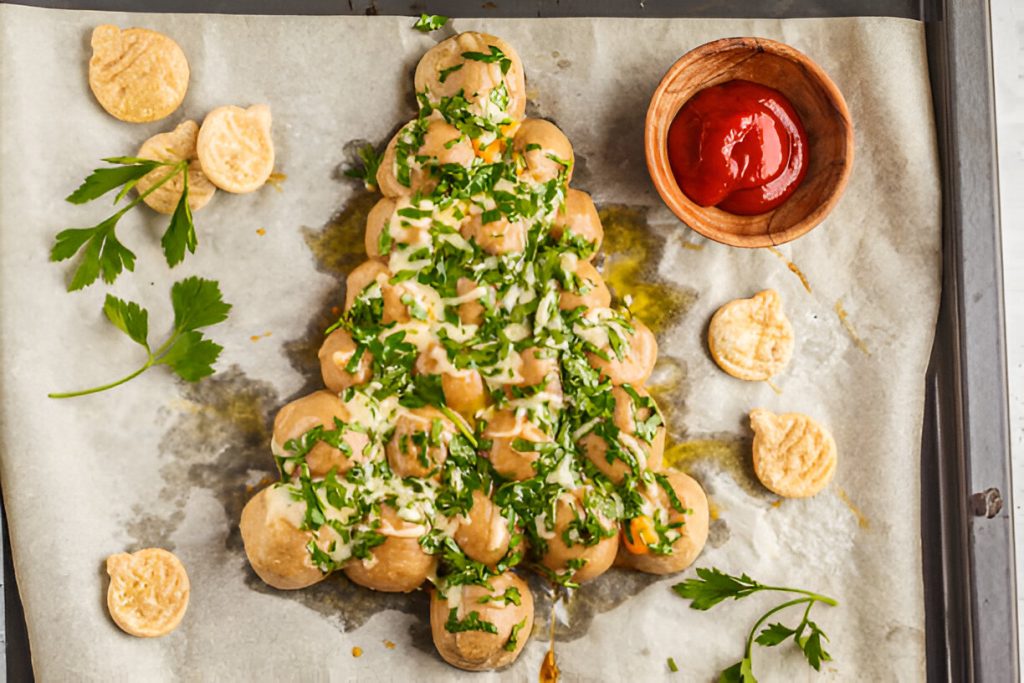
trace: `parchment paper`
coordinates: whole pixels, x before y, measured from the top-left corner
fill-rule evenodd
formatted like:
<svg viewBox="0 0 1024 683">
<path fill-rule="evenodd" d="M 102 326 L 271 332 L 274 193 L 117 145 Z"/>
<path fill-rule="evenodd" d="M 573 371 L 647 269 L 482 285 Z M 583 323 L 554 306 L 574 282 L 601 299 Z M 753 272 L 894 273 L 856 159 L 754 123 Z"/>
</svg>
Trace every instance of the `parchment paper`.
<svg viewBox="0 0 1024 683">
<path fill-rule="evenodd" d="M 237 532 L 237 516 L 250 487 L 272 471 L 267 422 L 282 403 L 316 386 L 315 337 L 338 298 L 341 276 L 359 257 L 317 258 L 306 243 L 335 234 L 320 231 L 334 213 L 359 201 L 359 188 L 336 173 L 353 139 L 381 142 L 413 115 L 411 74 L 418 57 L 440 37 L 415 33 L 408 18 L 362 18 L 133 15 L 41 10 L 4 5 L 0 7 L 0 366 L 3 372 L 0 465 L 17 572 L 38 680 L 448 680 L 457 673 L 432 653 L 424 597 L 377 596 L 336 578 L 298 595 L 264 588 L 248 568 Z M 459 20 L 453 26 L 498 33 L 519 50 L 525 64 L 532 112 L 558 122 L 575 146 L 579 167 L 574 185 L 592 192 L 599 204 L 649 207 L 627 248 L 649 243 L 640 278 L 665 284 L 689 301 L 660 332 L 662 398 L 675 442 L 702 441 L 707 456 L 683 463 L 706 487 L 718 516 L 699 566 L 716 566 L 768 582 L 810 587 L 840 599 L 839 609 L 817 608 L 814 618 L 830 634 L 833 660 L 816 676 L 790 645 L 754 652 L 761 680 L 913 680 L 925 677 L 918 477 L 924 379 L 939 297 L 940 237 L 938 180 L 922 25 L 897 19 L 753 21 L 578 19 L 574 20 Z M 710 244 L 679 224 L 660 203 L 645 171 L 641 132 L 648 99 L 662 74 L 679 55 L 705 41 L 731 35 L 759 35 L 786 41 L 816 59 L 844 91 L 856 125 L 856 164 L 846 195 L 823 226 L 780 251 L 807 275 L 810 294 L 776 254 Z M 91 225 L 110 213 L 100 202 L 78 208 L 61 201 L 102 157 L 134 153 L 141 141 L 189 116 L 199 120 L 215 105 L 270 103 L 282 187 L 246 196 L 221 195 L 197 215 L 199 252 L 170 272 L 157 245 L 166 219 L 139 210 L 122 221 L 119 235 L 138 255 L 138 266 L 108 290 L 149 307 L 153 340 L 170 328 L 169 284 L 191 273 L 218 279 L 233 309 L 230 321 L 209 331 L 225 348 L 218 375 L 192 387 L 157 369 L 107 394 L 60 402 L 45 393 L 89 386 L 122 376 L 142 362 L 137 348 L 101 317 L 105 285 L 65 294 L 66 265 L 46 262 L 54 234 L 64 227 Z M 746 630 L 770 602 L 753 598 L 699 614 L 668 590 L 670 583 L 615 572 L 580 590 L 581 606 L 558 626 L 557 658 L 567 681 L 707 680 L 741 657 Z M 103 22 L 155 28 L 176 38 L 192 63 L 191 85 L 182 108 L 164 122 L 132 126 L 103 113 L 86 86 L 91 27 Z M 778 502 L 751 483 L 749 467 L 719 456 L 749 449 L 748 409 L 807 412 L 832 427 L 841 455 L 833 486 L 812 500 Z M 781 291 L 798 340 L 794 361 L 777 382 L 782 392 L 732 379 L 715 368 L 703 344 L 708 318 L 720 304 L 770 286 Z M 155 545 L 169 547 L 183 559 L 192 579 L 191 606 L 179 630 L 160 640 L 140 640 L 122 634 L 105 613 L 106 555 Z M 534 639 L 513 669 L 475 680 L 534 680 L 546 648 L 546 611 L 540 610 Z M 867 352 L 859 349 L 835 312 L 839 300 Z M 674 657 L 682 672 L 669 675 L 666 657 Z"/>
</svg>

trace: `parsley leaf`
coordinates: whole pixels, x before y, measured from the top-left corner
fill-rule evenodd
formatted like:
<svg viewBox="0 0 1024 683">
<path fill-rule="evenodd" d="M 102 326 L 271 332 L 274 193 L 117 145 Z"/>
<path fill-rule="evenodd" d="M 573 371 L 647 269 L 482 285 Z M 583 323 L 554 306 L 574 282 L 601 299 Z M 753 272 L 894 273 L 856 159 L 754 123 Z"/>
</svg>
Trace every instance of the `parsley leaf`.
<svg viewBox="0 0 1024 683">
<path fill-rule="evenodd" d="M 170 224 L 161 241 L 167 263 L 172 267 L 183 261 L 186 247 L 190 253 L 194 253 L 197 245 L 197 238 L 191 210 L 188 200 L 188 175 L 186 171 L 183 175 L 183 190 L 171 219 Z"/>
<path fill-rule="evenodd" d="M 360 163 L 345 170 L 346 176 L 362 180 L 366 189 L 371 192 L 377 190 L 376 178 L 378 170 L 385 154 L 378 153 L 372 144 L 366 144 L 357 151 L 357 153 Z"/>
<path fill-rule="evenodd" d="M 819 602 L 833 607 L 838 604 L 834 599 L 804 589 L 763 585 L 744 574 L 739 577 L 728 575 L 715 568 L 698 568 L 696 579 L 689 579 L 672 587 L 677 594 L 692 601 L 690 607 L 699 610 L 706 610 L 729 598 L 740 599 L 760 591 L 789 593 L 801 596 L 775 606 L 762 615 L 748 633 L 743 659 L 720 673 L 719 683 L 756 683 L 752 668 L 752 650 L 754 643 L 768 647 L 776 646 L 791 638 L 801 650 L 812 668 L 820 670 L 821 661 L 830 661 L 831 657 L 823 647 L 822 640 L 828 641 L 827 635 L 809 618 L 811 608 Z M 780 623 L 772 623 L 759 632 L 762 625 L 772 616 L 779 612 L 798 605 L 805 606 L 802 619 L 796 628 L 790 628 Z"/>
<path fill-rule="evenodd" d="M 108 294 L 104 304 L 103 311 L 109 321 L 128 335 L 132 340 L 148 349 L 147 339 L 148 335 L 148 312 L 137 304 L 133 302 L 127 302 Z"/>
<path fill-rule="evenodd" d="M 108 295 L 102 309 L 109 321 L 147 351 L 148 359 L 139 369 L 116 381 L 85 390 L 49 394 L 49 398 L 68 398 L 101 392 L 123 384 L 156 365 L 165 365 L 183 379 L 194 382 L 213 373 L 213 365 L 222 350 L 221 346 L 205 338 L 198 329 L 221 322 L 226 318 L 231 305 L 223 302 L 218 282 L 191 277 L 176 283 L 172 286 L 171 296 L 175 317 L 174 327 L 168 339 L 154 351 L 148 343 L 148 311 L 137 304 Z"/>
<path fill-rule="evenodd" d="M 423 13 L 415 23 L 413 28 L 421 32 L 426 33 L 442 28 L 450 18 L 442 15 L 430 15 Z"/>
<path fill-rule="evenodd" d="M 784 626 L 780 623 L 772 623 L 760 633 L 755 640 L 756 643 L 763 646 L 774 646 L 779 644 L 793 635 L 794 630 Z"/>
<path fill-rule="evenodd" d="M 498 46 L 490 45 L 488 53 L 469 51 L 461 53 L 461 56 L 466 59 L 486 63 L 498 63 L 503 75 L 507 74 L 511 66 L 511 61 Z"/>
<path fill-rule="evenodd" d="M 159 161 L 124 157 L 103 159 L 110 163 L 123 164 L 110 168 L 94 169 L 76 190 L 66 197 L 66 201 L 75 204 L 82 204 L 97 198 L 116 188 L 129 183 L 133 184 L 150 172 L 164 163 Z"/>
<path fill-rule="evenodd" d="M 481 619 L 479 612 L 472 611 L 460 621 L 457 616 L 458 608 L 451 608 L 448 618 L 445 624 L 445 629 L 451 633 L 455 633 L 469 631 L 480 631 L 495 634 L 499 633 L 494 623 Z"/>
<path fill-rule="evenodd" d="M 80 253 L 80 261 L 68 285 L 68 292 L 81 289 L 93 283 L 101 276 L 105 282 L 112 283 L 123 270 L 134 271 L 135 254 L 118 240 L 115 230 L 120 219 L 147 196 L 179 174 L 183 176 L 183 191 L 168 228 L 161 241 L 168 264 L 173 267 L 183 260 L 185 248 L 194 253 L 197 242 L 191 211 L 188 204 L 187 161 L 166 162 L 130 157 L 112 157 L 103 160 L 116 166 L 109 168 L 95 169 L 65 201 L 81 204 L 94 200 L 121 186 L 115 198 L 115 205 L 147 174 L 164 167 L 168 171 L 149 187 L 111 216 L 92 227 L 67 229 L 58 233 L 50 253 L 50 260 L 55 262 L 67 260 Z"/>
<path fill-rule="evenodd" d="M 715 568 L 697 568 L 698 579 L 688 579 L 681 583 L 673 585 L 672 589 L 681 597 L 692 601 L 690 608 L 700 610 L 707 610 L 728 598 L 739 599 L 763 589 L 762 586 L 745 574 L 739 577 L 734 577 L 726 574 Z"/>
</svg>

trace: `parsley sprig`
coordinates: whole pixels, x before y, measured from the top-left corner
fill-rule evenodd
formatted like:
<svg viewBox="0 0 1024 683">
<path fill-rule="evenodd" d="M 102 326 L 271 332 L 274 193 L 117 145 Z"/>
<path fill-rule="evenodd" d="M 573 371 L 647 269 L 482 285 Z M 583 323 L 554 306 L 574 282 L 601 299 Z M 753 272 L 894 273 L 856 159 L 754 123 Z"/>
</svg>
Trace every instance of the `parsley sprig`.
<svg viewBox="0 0 1024 683">
<path fill-rule="evenodd" d="M 362 180 L 367 191 L 377 191 L 377 185 L 376 178 L 378 170 L 383 159 L 383 153 L 378 153 L 372 144 L 366 144 L 356 152 L 361 163 L 344 170 L 346 176 Z"/>
<path fill-rule="evenodd" d="M 442 15 L 430 15 L 422 13 L 419 18 L 415 23 L 413 28 L 421 32 L 426 33 L 442 28 L 447 22 L 449 18 Z"/>
<path fill-rule="evenodd" d="M 736 600 L 764 591 L 791 593 L 802 596 L 776 605 L 760 617 L 748 634 L 743 659 L 720 673 L 719 683 L 757 683 L 752 668 L 752 649 L 754 643 L 767 647 L 775 646 L 791 638 L 801 650 L 812 668 L 820 672 L 821 661 L 831 661 L 831 656 L 824 648 L 822 640 L 828 641 L 828 637 L 809 617 L 811 609 L 817 602 L 836 607 L 837 601 L 824 595 L 801 589 L 763 585 L 745 574 L 738 577 L 727 574 L 715 568 L 698 568 L 697 572 L 698 578 L 688 579 L 671 587 L 680 596 L 691 601 L 690 607 L 699 610 L 707 610 L 729 598 Z M 777 622 L 770 624 L 758 633 L 762 625 L 776 613 L 798 605 L 806 605 L 801 622 L 793 629 Z"/>
<path fill-rule="evenodd" d="M 81 259 L 68 286 L 68 291 L 79 290 L 93 283 L 101 276 L 105 282 L 112 283 L 123 270 L 134 271 L 135 254 L 117 239 L 116 228 L 121 218 L 150 194 L 179 174 L 183 177 L 183 191 L 161 242 L 168 265 L 173 267 L 184 259 L 185 249 L 194 254 L 197 244 L 195 228 L 188 200 L 188 161 L 169 162 L 131 157 L 110 157 L 102 160 L 114 167 L 95 169 L 65 201 L 75 204 L 84 204 L 119 188 L 114 200 L 115 206 L 150 172 L 163 168 L 167 169 L 166 174 L 108 218 L 91 227 L 66 229 L 58 233 L 50 254 L 50 261 L 64 261 L 81 253 Z"/>
<path fill-rule="evenodd" d="M 170 290 L 174 316 L 173 331 L 164 343 L 153 350 L 148 341 L 148 311 L 136 303 L 120 299 L 108 294 L 103 309 L 108 320 L 146 350 L 148 358 L 141 367 L 121 379 L 85 390 L 49 394 L 49 398 L 69 398 L 101 392 L 125 383 L 157 365 L 166 365 L 183 379 L 194 382 L 213 373 L 212 366 L 222 350 L 221 346 L 205 338 L 198 330 L 221 322 L 226 319 L 231 305 L 224 302 L 217 282 L 194 277 L 189 277 L 174 284 Z"/>
</svg>

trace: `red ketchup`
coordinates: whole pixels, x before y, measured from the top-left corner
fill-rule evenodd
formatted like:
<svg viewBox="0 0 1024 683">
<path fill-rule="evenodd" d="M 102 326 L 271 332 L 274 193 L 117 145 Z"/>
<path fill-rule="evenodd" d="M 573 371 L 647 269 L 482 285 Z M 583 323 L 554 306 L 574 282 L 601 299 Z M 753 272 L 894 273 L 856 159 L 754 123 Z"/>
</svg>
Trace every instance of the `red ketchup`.
<svg viewBox="0 0 1024 683">
<path fill-rule="evenodd" d="M 734 215 L 753 215 L 764 213 L 778 207 L 795 191 L 807 173 L 807 137 L 800 118 L 788 100 L 780 92 L 759 84 L 743 80 L 733 80 L 701 91 L 686 103 L 672 122 L 668 134 L 668 154 L 673 173 L 681 189 L 693 201 L 702 206 L 715 206 Z"/>
</svg>

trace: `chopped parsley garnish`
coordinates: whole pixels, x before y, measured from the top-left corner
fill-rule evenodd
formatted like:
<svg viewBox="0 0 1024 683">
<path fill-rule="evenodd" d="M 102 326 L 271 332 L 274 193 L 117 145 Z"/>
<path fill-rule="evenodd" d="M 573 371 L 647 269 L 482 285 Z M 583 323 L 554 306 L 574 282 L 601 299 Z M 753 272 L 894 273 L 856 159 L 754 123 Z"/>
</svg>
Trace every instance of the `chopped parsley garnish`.
<svg viewBox="0 0 1024 683">
<path fill-rule="evenodd" d="M 349 177 L 355 178 L 363 181 L 365 188 L 369 191 L 373 191 L 377 190 L 376 176 L 383 158 L 383 153 L 378 153 L 372 144 L 367 144 L 360 148 L 357 152 L 359 163 L 352 166 L 345 170 L 345 175 Z"/>
<path fill-rule="evenodd" d="M 456 633 L 470 631 L 480 631 L 495 634 L 499 633 L 494 623 L 481 619 L 479 612 L 472 611 L 460 621 L 457 616 L 458 608 L 452 608 L 445 624 L 445 629 L 451 633 Z"/>
<path fill-rule="evenodd" d="M 424 33 L 428 33 L 442 28 L 450 18 L 442 15 L 428 15 L 423 12 L 414 24 L 412 28 Z"/>
</svg>

